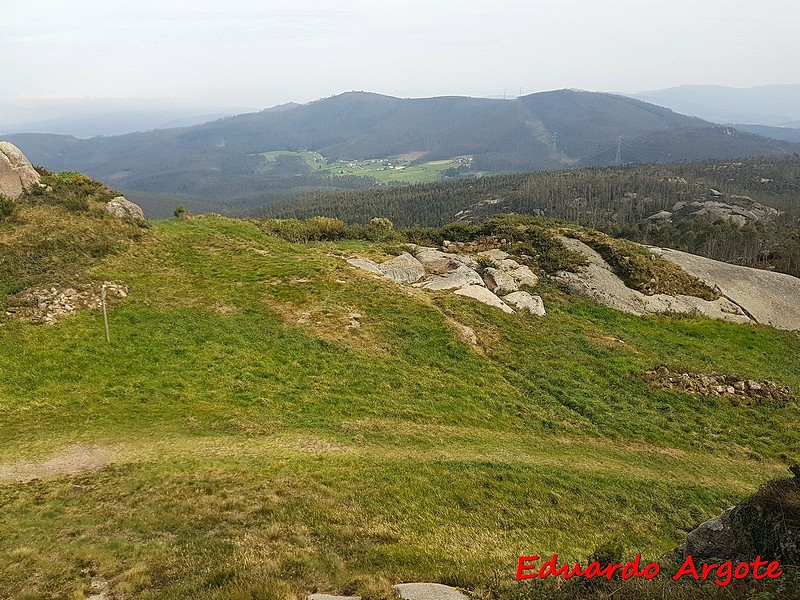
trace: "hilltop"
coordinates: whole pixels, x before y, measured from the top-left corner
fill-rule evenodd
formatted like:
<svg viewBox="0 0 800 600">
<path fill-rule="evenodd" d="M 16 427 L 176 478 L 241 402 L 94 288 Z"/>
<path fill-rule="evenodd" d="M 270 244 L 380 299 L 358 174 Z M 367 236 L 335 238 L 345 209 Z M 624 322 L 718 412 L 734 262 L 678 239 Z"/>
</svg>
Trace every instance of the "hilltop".
<svg viewBox="0 0 800 600">
<path fill-rule="evenodd" d="M 314 188 L 355 188 L 373 186 L 377 181 L 368 173 L 321 170 L 323 164 L 403 157 L 412 165 L 469 156 L 466 172 L 454 163 L 454 174 L 524 171 L 616 163 L 618 149 L 623 162 L 657 162 L 781 154 L 800 150 L 800 146 L 720 126 L 625 96 L 570 90 L 531 94 L 512 100 L 449 97 L 402 99 L 372 93 L 350 92 L 303 105 L 289 105 L 276 110 L 244 114 L 195 126 L 84 140 L 66 136 L 18 134 L 8 137 L 35 162 L 53 170 L 79 170 L 128 192 L 153 216 L 167 217 L 176 204 L 183 203 L 196 211 L 240 212 Z M 322 163 L 309 162 L 301 156 L 290 156 L 275 164 L 264 154 L 277 151 L 296 154 L 306 150 L 318 154 Z"/>
<path fill-rule="evenodd" d="M 798 333 L 683 314 L 638 316 L 603 306 L 560 287 L 554 273 L 580 271 L 584 260 L 558 241 L 565 224 L 539 219 L 503 218 L 481 224 L 397 230 L 386 219 L 351 227 L 330 217 L 302 221 L 240 220 L 211 215 L 145 223 L 113 217 L 105 207 L 116 192 L 77 173 L 42 173 L 44 187 L 20 198 L 0 221 L 0 265 L 14 264 L 13 285 L 1 290 L 7 309 L 33 288 L 64 295 L 108 281 L 126 292 L 109 297 L 110 344 L 104 340 L 101 310 L 88 304 L 43 326 L 12 312 L 0 320 L 0 504 L 4 508 L 0 534 L 0 595 L 13 597 L 300 598 L 311 592 L 356 593 L 367 599 L 391 598 L 390 583 L 433 580 L 497 598 L 564 598 L 568 590 L 515 584 L 513 577 L 519 555 L 557 552 L 564 561 L 585 560 L 599 551 L 654 560 L 686 541 L 685 532 L 753 494 L 765 481 L 781 476 L 800 453 Z M 444 289 L 424 289 L 383 276 L 404 252 L 442 252 L 447 245 L 481 271 L 528 268 L 537 276 L 517 283 L 542 301 L 547 313 L 506 312 Z M 613 246 L 608 259 L 631 284 L 649 292 L 717 294 L 660 259 L 638 260 L 631 249 Z M 750 583 L 680 588 L 688 599 L 750 594 Z M 652 597 L 652 589 L 633 586 L 624 597 Z M 378 274 L 352 266 L 347 259 L 380 265 Z M 512 255 L 479 254 L 499 245 Z M 781 582 L 754 591 L 781 592 Z"/>
</svg>

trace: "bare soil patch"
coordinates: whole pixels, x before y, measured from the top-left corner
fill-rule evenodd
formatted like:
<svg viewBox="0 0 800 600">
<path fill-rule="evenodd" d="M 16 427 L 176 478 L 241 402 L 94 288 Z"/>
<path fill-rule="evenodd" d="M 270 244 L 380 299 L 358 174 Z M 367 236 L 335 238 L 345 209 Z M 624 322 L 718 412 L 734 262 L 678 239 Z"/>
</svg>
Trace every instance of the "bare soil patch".
<svg viewBox="0 0 800 600">
<path fill-rule="evenodd" d="M 50 459 L 38 462 L 28 461 L 20 461 L 12 463 L 0 464 L 0 482 L 25 482 L 42 478 L 73 474 L 100 469 L 114 460 L 116 453 L 112 447 L 91 445 L 75 444 L 66 447 L 61 450 Z"/>
</svg>

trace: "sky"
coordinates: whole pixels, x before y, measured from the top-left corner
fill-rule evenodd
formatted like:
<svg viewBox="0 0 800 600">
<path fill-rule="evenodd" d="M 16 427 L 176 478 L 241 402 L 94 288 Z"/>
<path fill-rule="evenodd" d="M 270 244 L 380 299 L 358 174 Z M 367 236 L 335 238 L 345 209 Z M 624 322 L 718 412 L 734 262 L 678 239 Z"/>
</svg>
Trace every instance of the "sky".
<svg viewBox="0 0 800 600">
<path fill-rule="evenodd" d="M 365 90 L 403 97 L 446 95 L 499 96 L 563 88 L 631 92 L 690 84 L 716 84 L 737 87 L 800 82 L 800 1 L 791 0 L 407 0 L 392 2 L 369 0 L 300 0 L 277 2 L 270 0 L 39 0 L 0 0 L 0 82 L 0 108 L 8 119 L 62 98 L 104 98 L 134 105 L 161 102 L 177 106 L 263 108 L 290 101 L 305 102 L 351 90 Z"/>
</svg>

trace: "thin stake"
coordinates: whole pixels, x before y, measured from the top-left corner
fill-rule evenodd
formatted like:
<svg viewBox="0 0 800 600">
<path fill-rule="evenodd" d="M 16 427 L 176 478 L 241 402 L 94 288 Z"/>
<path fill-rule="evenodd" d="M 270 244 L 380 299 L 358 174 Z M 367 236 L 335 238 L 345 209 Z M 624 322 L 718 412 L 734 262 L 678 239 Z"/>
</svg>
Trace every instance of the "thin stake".
<svg viewBox="0 0 800 600">
<path fill-rule="evenodd" d="M 106 297 L 106 288 L 105 283 L 102 287 L 101 296 L 101 301 L 103 316 L 104 325 L 105 331 L 105 335 L 107 343 L 110 343 L 110 339 L 108 322 L 107 318 Z"/>
</svg>

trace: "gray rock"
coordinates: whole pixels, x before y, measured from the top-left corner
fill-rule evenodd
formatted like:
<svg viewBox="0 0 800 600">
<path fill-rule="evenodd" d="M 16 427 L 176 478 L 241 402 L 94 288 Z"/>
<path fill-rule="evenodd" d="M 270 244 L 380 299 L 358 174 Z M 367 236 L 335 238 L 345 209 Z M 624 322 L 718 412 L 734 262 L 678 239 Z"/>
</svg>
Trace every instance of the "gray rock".
<svg viewBox="0 0 800 600">
<path fill-rule="evenodd" d="M 437 274 L 446 274 L 458 268 L 461 264 L 453 255 L 431 248 L 419 248 L 416 254 L 416 258 L 423 266 L 428 273 Z"/>
<path fill-rule="evenodd" d="M 672 213 L 666 210 L 662 210 L 646 218 L 646 220 L 653 223 L 658 224 L 672 223 Z"/>
<path fill-rule="evenodd" d="M 422 286 L 426 290 L 445 290 L 461 288 L 467 285 L 483 285 L 483 281 L 478 273 L 464 265 L 460 265 L 453 271 L 447 275 L 430 281 Z"/>
<path fill-rule="evenodd" d="M 455 260 L 461 264 L 465 265 L 474 270 L 479 267 L 479 263 L 473 258 L 469 256 L 456 254 L 454 255 L 449 255 Z"/>
<path fill-rule="evenodd" d="M 131 219 L 135 221 L 142 222 L 147 221 L 142 210 L 138 205 L 129 201 L 122 196 L 118 196 L 107 203 L 106 208 L 107 212 L 113 216 L 122 219 Z"/>
<path fill-rule="evenodd" d="M 507 272 L 511 275 L 519 286 L 523 286 L 534 287 L 538 284 L 539 280 L 538 276 L 533 273 L 529 267 L 525 266 L 520 266 Z"/>
<path fill-rule="evenodd" d="M 533 296 L 527 292 L 523 291 L 518 291 L 502 297 L 504 301 L 518 309 L 523 310 L 527 310 L 532 314 L 536 316 L 543 316 L 546 314 L 541 296 Z"/>
<path fill-rule="evenodd" d="M 487 305 L 500 309 L 509 314 L 513 314 L 515 312 L 497 296 L 486 288 L 476 285 L 469 285 L 462 288 L 455 290 L 455 294 L 466 297 L 472 298 Z"/>
<path fill-rule="evenodd" d="M 452 587 L 436 583 L 406 583 L 393 586 L 403 600 L 469 600 L 468 596 Z"/>
<path fill-rule="evenodd" d="M 405 252 L 400 255 L 377 266 L 386 278 L 387 277 L 399 283 L 405 283 L 409 284 L 417 281 L 425 275 L 425 270 L 422 264 L 410 254 Z"/>
<path fill-rule="evenodd" d="M 751 544 L 746 527 L 736 522 L 735 509 L 730 509 L 724 513 L 704 522 L 695 529 L 688 533 L 686 542 L 682 549 L 683 556 L 692 555 L 696 560 L 725 559 L 739 558 L 746 555 L 751 548 Z"/>
<path fill-rule="evenodd" d="M 383 273 L 380 269 L 377 264 L 372 261 L 367 259 L 357 258 L 351 258 L 347 260 L 348 264 L 357 268 L 376 274 L 383 275 Z"/>
<path fill-rule="evenodd" d="M 748 315 L 753 321 L 786 330 L 800 330 L 800 279 L 786 274 L 730 264 L 670 249 L 658 248 L 653 250 L 657 255 L 678 265 L 690 274 L 700 279 L 712 288 L 716 287 L 724 297 L 723 300 L 729 310 Z"/>
<path fill-rule="evenodd" d="M 499 249 L 493 249 L 480 252 L 478 254 L 479 257 L 487 258 L 496 261 L 498 261 L 509 258 L 509 254 Z"/>
<path fill-rule="evenodd" d="M 725 298 L 710 301 L 690 296 L 658 294 L 649 296 L 627 287 L 598 253 L 585 244 L 575 239 L 560 237 L 561 242 L 569 249 L 579 252 L 585 256 L 589 264 L 578 273 L 560 272 L 556 274 L 555 279 L 574 293 L 588 297 L 603 305 L 636 315 L 676 313 L 699 315 L 741 323 L 752 322 L 749 316 L 737 305 Z"/>
<path fill-rule="evenodd" d="M 512 293 L 518 290 L 518 285 L 513 276 L 499 269 L 491 268 L 486 268 L 483 274 L 483 279 L 487 288 L 496 294 L 500 295 Z"/>
<path fill-rule="evenodd" d="M 502 259 L 498 261 L 496 261 L 499 267 L 499 268 L 507 272 L 519 268 L 520 264 L 516 261 L 512 259 Z"/>
<path fill-rule="evenodd" d="M 0 142 L 0 193 L 13 200 L 32 190 L 35 186 L 39 184 L 41 179 L 39 174 L 20 150 L 10 142 Z"/>
</svg>

